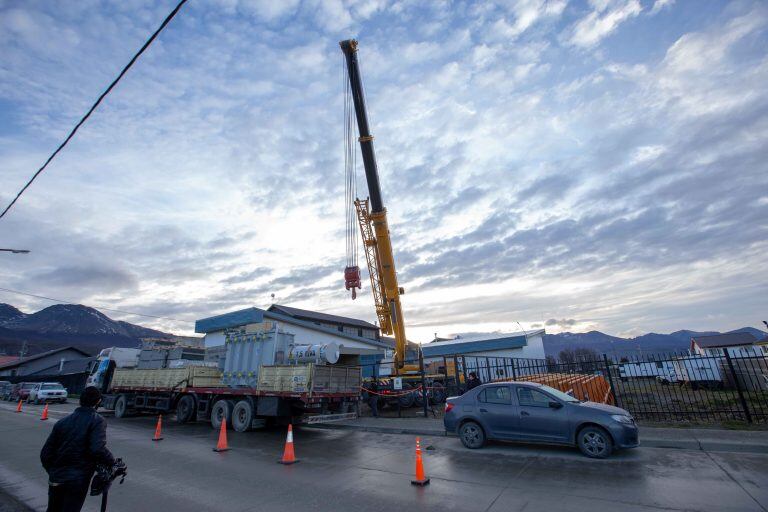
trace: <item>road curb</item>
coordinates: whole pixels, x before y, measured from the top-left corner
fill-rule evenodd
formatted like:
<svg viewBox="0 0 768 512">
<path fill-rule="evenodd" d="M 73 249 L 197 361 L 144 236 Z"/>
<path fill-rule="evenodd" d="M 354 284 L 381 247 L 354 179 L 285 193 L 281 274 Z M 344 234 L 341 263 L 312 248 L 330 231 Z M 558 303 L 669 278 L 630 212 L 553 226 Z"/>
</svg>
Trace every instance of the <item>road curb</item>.
<svg viewBox="0 0 768 512">
<path fill-rule="evenodd" d="M 444 430 L 391 427 L 381 427 L 362 425 L 358 425 L 338 424 L 329 423 L 323 424 L 308 425 L 308 427 L 321 429 L 338 430 L 352 430 L 378 433 L 431 436 L 446 437 L 450 435 Z"/>
<path fill-rule="evenodd" d="M 648 438 L 641 436 L 641 447 L 716 452 L 730 452 L 768 454 L 768 445 L 740 442 L 736 443 L 722 442 L 711 442 L 694 439 L 675 439 L 652 437 Z M 454 435 L 443 430 L 399 427 L 339 424 L 328 423 L 308 426 L 312 428 L 332 430 L 346 430 L 390 434 L 446 437 Z"/>
</svg>

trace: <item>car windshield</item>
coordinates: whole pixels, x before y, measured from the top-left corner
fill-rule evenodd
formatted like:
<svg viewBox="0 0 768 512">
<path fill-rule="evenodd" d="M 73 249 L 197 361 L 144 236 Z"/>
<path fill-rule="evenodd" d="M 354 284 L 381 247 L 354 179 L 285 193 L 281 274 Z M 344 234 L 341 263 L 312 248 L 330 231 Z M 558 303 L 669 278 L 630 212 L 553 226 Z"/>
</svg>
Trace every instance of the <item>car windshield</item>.
<svg viewBox="0 0 768 512">
<path fill-rule="evenodd" d="M 581 401 L 574 397 L 556 389 L 545 385 L 543 385 L 538 389 L 540 389 L 560 400 L 566 402 L 577 403 Z"/>
<path fill-rule="evenodd" d="M 41 389 L 48 390 L 62 390 L 63 386 L 59 384 L 44 384 L 46 385 L 42 385 Z"/>
</svg>

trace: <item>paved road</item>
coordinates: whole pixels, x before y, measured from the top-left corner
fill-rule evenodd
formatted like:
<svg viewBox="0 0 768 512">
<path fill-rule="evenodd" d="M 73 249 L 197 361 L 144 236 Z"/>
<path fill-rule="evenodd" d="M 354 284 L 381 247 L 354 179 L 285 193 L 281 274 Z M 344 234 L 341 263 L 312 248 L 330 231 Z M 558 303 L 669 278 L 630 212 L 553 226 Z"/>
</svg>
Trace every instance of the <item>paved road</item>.
<svg viewBox="0 0 768 512">
<path fill-rule="evenodd" d="M 238 511 L 330 510 L 358 512 L 403 510 L 426 511 L 619 511 L 768 511 L 768 455 L 642 448 L 622 453 L 607 461 L 588 460 L 570 449 L 528 447 L 498 444 L 474 452 L 463 449 L 456 438 L 424 437 L 426 470 L 433 483 L 422 489 L 409 484 L 413 469 L 413 440 L 411 436 L 340 430 L 296 429 L 296 451 L 302 463 L 285 467 L 276 463 L 283 449 L 284 432 L 278 430 L 229 435 L 232 451 L 220 454 L 212 452 L 217 436 L 207 425 L 177 425 L 167 422 L 162 443 L 152 443 L 154 418 L 142 417 L 119 420 L 109 417 L 108 444 L 130 467 L 127 481 L 110 492 L 110 511 L 163 511 L 215 510 Z M 54 422 L 39 422 L 40 407 L 28 406 L 22 414 L 13 413 L 13 404 L 0 403 L 0 487 L 38 510 L 45 510 L 46 477 L 38 462 L 39 451 Z M 52 421 L 64 415 L 72 406 L 51 406 Z M 98 499 L 89 497 L 85 510 L 98 511 Z"/>
</svg>

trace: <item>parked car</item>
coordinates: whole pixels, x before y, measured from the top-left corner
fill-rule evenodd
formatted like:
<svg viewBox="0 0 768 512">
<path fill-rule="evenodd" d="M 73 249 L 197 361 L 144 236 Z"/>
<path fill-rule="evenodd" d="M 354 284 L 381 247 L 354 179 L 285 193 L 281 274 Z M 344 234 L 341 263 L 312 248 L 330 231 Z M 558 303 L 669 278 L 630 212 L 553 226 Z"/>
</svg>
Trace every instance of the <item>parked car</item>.
<svg viewBox="0 0 768 512">
<path fill-rule="evenodd" d="M 526 382 L 487 384 L 475 388 L 458 397 L 447 398 L 445 410 L 444 425 L 447 431 L 457 433 L 465 447 L 472 449 L 480 448 L 490 439 L 578 446 L 584 455 L 594 458 L 606 458 L 616 449 L 635 447 L 639 445 L 637 425 L 629 412 L 620 408 L 604 404 L 579 400 L 563 392 L 542 384 Z"/>
<path fill-rule="evenodd" d="M 13 386 L 12 382 L 6 381 L 0 381 L 0 400 L 7 400 L 6 396 L 9 394 Z"/>
<path fill-rule="evenodd" d="M 65 403 L 67 400 L 67 391 L 62 384 L 55 382 L 43 382 L 45 383 L 40 383 L 30 390 L 27 400 L 27 402 L 34 402 L 36 405 L 44 402 L 56 402 Z"/>
<path fill-rule="evenodd" d="M 27 400 L 30 390 L 37 385 L 37 383 L 31 382 L 22 382 L 14 385 L 10 393 L 9 400 L 10 401 Z"/>
</svg>

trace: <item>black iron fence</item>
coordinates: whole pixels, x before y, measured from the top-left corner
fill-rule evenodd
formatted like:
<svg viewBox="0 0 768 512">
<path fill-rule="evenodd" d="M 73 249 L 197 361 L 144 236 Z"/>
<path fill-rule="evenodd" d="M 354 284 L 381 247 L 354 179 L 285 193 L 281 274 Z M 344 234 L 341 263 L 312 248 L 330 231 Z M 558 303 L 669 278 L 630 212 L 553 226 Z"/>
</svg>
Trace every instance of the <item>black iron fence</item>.
<svg viewBox="0 0 768 512">
<path fill-rule="evenodd" d="M 705 424 L 735 422 L 768 423 L 768 358 L 752 350 L 700 354 L 683 353 L 627 358 L 617 361 L 605 355 L 592 358 L 566 361 L 459 355 L 406 362 L 406 372 L 395 372 L 391 363 L 381 362 L 365 366 L 363 370 L 368 384 L 376 380 L 378 401 L 385 413 L 403 415 L 415 411 L 439 415 L 441 407 L 436 407 L 448 397 L 463 394 L 472 373 L 482 382 L 531 381 L 548 385 L 581 399 L 613 405 L 626 409 L 636 418 L 647 422 Z M 370 395 L 366 393 L 363 398 L 367 401 Z"/>
</svg>

